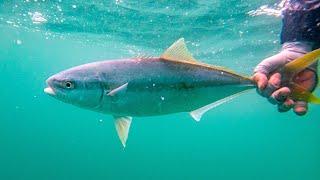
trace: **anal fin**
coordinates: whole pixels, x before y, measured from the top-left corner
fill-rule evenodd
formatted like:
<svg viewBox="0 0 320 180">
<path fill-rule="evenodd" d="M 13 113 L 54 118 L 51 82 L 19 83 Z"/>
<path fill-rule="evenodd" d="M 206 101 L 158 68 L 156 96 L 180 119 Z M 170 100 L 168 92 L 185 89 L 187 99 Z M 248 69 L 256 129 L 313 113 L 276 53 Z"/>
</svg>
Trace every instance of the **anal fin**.
<svg viewBox="0 0 320 180">
<path fill-rule="evenodd" d="M 246 90 L 229 96 L 219 100 L 207 105 L 195 110 L 190 112 L 190 116 L 196 121 L 199 122 L 204 114 L 208 111 L 214 108 L 231 100 L 235 98 L 248 91 L 249 90 Z"/>
</svg>

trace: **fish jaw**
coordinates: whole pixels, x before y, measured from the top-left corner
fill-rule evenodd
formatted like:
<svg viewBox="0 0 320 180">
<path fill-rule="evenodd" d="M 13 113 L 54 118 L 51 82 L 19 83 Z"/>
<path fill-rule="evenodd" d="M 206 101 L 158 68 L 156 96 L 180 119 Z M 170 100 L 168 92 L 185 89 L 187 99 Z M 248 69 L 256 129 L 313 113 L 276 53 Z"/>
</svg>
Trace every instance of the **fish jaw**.
<svg viewBox="0 0 320 180">
<path fill-rule="evenodd" d="M 49 86 L 45 88 L 44 91 L 45 93 L 51 96 L 55 96 L 56 94 L 53 89 L 54 88 L 52 88 Z"/>
<path fill-rule="evenodd" d="M 52 96 L 56 96 L 56 93 L 54 89 L 52 83 L 53 85 L 52 80 L 53 82 L 53 77 L 52 76 L 50 77 L 46 80 L 46 84 L 47 86 L 48 87 L 44 88 L 44 92 L 49 95 Z"/>
</svg>

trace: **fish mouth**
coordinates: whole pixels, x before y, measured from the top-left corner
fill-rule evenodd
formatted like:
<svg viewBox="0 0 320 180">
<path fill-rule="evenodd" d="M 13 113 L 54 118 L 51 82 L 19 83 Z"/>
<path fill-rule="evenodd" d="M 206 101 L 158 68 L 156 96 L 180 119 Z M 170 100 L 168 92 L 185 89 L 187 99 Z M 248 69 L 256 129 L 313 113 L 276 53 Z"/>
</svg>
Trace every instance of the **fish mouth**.
<svg viewBox="0 0 320 180">
<path fill-rule="evenodd" d="M 54 88 L 49 87 L 46 87 L 44 90 L 45 93 L 52 96 L 55 96 L 56 94 L 53 89 Z"/>
<path fill-rule="evenodd" d="M 52 96 L 56 96 L 56 94 L 54 90 L 54 88 L 52 88 L 53 84 L 53 79 L 54 79 L 52 75 L 51 77 L 46 80 L 46 86 L 48 87 L 44 88 L 44 92 L 49 95 Z"/>
</svg>

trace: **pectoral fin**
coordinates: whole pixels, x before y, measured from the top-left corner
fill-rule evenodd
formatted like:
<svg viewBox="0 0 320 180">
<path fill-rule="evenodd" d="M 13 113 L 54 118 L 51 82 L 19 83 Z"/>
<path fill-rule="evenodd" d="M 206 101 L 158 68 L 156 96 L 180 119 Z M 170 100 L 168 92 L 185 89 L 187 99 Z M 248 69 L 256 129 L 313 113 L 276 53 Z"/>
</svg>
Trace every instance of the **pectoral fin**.
<svg viewBox="0 0 320 180">
<path fill-rule="evenodd" d="M 121 116 L 123 117 L 118 116 L 114 116 L 115 120 L 115 126 L 120 140 L 124 148 L 125 146 L 126 148 L 126 143 L 128 136 L 132 119 L 132 117 L 128 116 Z"/>
<path fill-rule="evenodd" d="M 126 92 L 128 84 L 129 83 L 126 83 L 110 91 L 107 95 L 109 96 L 113 96 L 117 94 L 121 94 L 125 92 Z"/>
<path fill-rule="evenodd" d="M 200 121 L 203 114 L 212 109 L 233 99 L 239 96 L 245 92 L 249 91 L 247 90 L 240 92 L 227 97 L 219 100 L 207 105 L 195 110 L 190 112 L 190 116 L 196 121 L 198 122 Z"/>
</svg>

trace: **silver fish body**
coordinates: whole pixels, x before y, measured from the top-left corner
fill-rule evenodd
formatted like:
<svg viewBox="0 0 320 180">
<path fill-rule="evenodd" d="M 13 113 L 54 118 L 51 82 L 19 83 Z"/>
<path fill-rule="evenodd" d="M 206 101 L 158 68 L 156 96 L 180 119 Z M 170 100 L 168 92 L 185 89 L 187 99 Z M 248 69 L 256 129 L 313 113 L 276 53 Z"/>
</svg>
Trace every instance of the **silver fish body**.
<svg viewBox="0 0 320 180">
<path fill-rule="evenodd" d="M 255 88 L 256 86 L 251 79 L 237 74 L 231 71 L 199 62 L 193 58 L 187 49 L 183 37 L 172 45 L 158 58 L 141 58 L 105 61 L 92 63 L 78 66 L 59 73 L 50 77 L 47 81 L 48 86 L 44 91 L 48 94 L 62 101 L 84 108 L 104 113 L 110 114 L 114 116 L 116 129 L 123 146 L 125 147 L 129 132 L 130 127 L 132 120 L 132 116 L 151 116 L 182 112 L 190 112 L 191 117 L 198 122 L 204 113 L 236 97 L 246 90 Z M 313 63 L 317 62 L 320 56 L 320 49 L 317 49 L 285 65 L 281 70 L 285 74 L 289 74 L 293 77 Z M 310 92 L 294 82 L 291 77 L 289 81 L 292 92 L 289 97 L 313 103 L 320 104 L 320 99 Z"/>
<path fill-rule="evenodd" d="M 149 58 L 147 59 L 131 59 L 104 61 L 87 64 L 72 68 L 57 75 L 66 79 L 78 79 L 77 85 L 85 89 L 81 92 L 94 92 L 97 94 L 90 96 L 95 98 L 91 100 L 92 106 L 85 107 L 95 111 L 121 116 L 149 116 L 158 115 L 181 112 L 188 112 L 199 108 L 218 100 L 248 89 L 255 88 L 251 80 L 230 72 L 222 70 L 209 68 L 205 66 L 179 62 L 163 60 L 160 58 Z M 122 86 L 126 85 L 125 89 L 111 95 L 109 94 L 112 90 Z M 58 79 L 54 76 L 48 79 L 48 85 L 53 84 Z M 68 77 L 76 74 L 80 75 L 78 78 Z M 79 99 L 87 94 L 78 94 Z"/>
<path fill-rule="evenodd" d="M 82 65 L 63 71 L 49 78 L 47 82 L 48 87 L 44 91 L 48 94 L 62 101 L 84 108 L 104 113 L 113 115 L 115 120 L 116 129 L 123 146 L 125 146 L 133 116 L 151 116 L 182 112 L 189 112 L 194 120 L 199 121 L 204 113 L 213 108 L 233 98 L 241 92 L 256 87 L 250 79 L 232 72 L 223 68 L 216 67 L 201 63 L 195 60 L 188 51 L 186 47 L 183 39 L 180 39 L 171 46 L 158 58 L 137 58 L 96 62 Z"/>
</svg>

